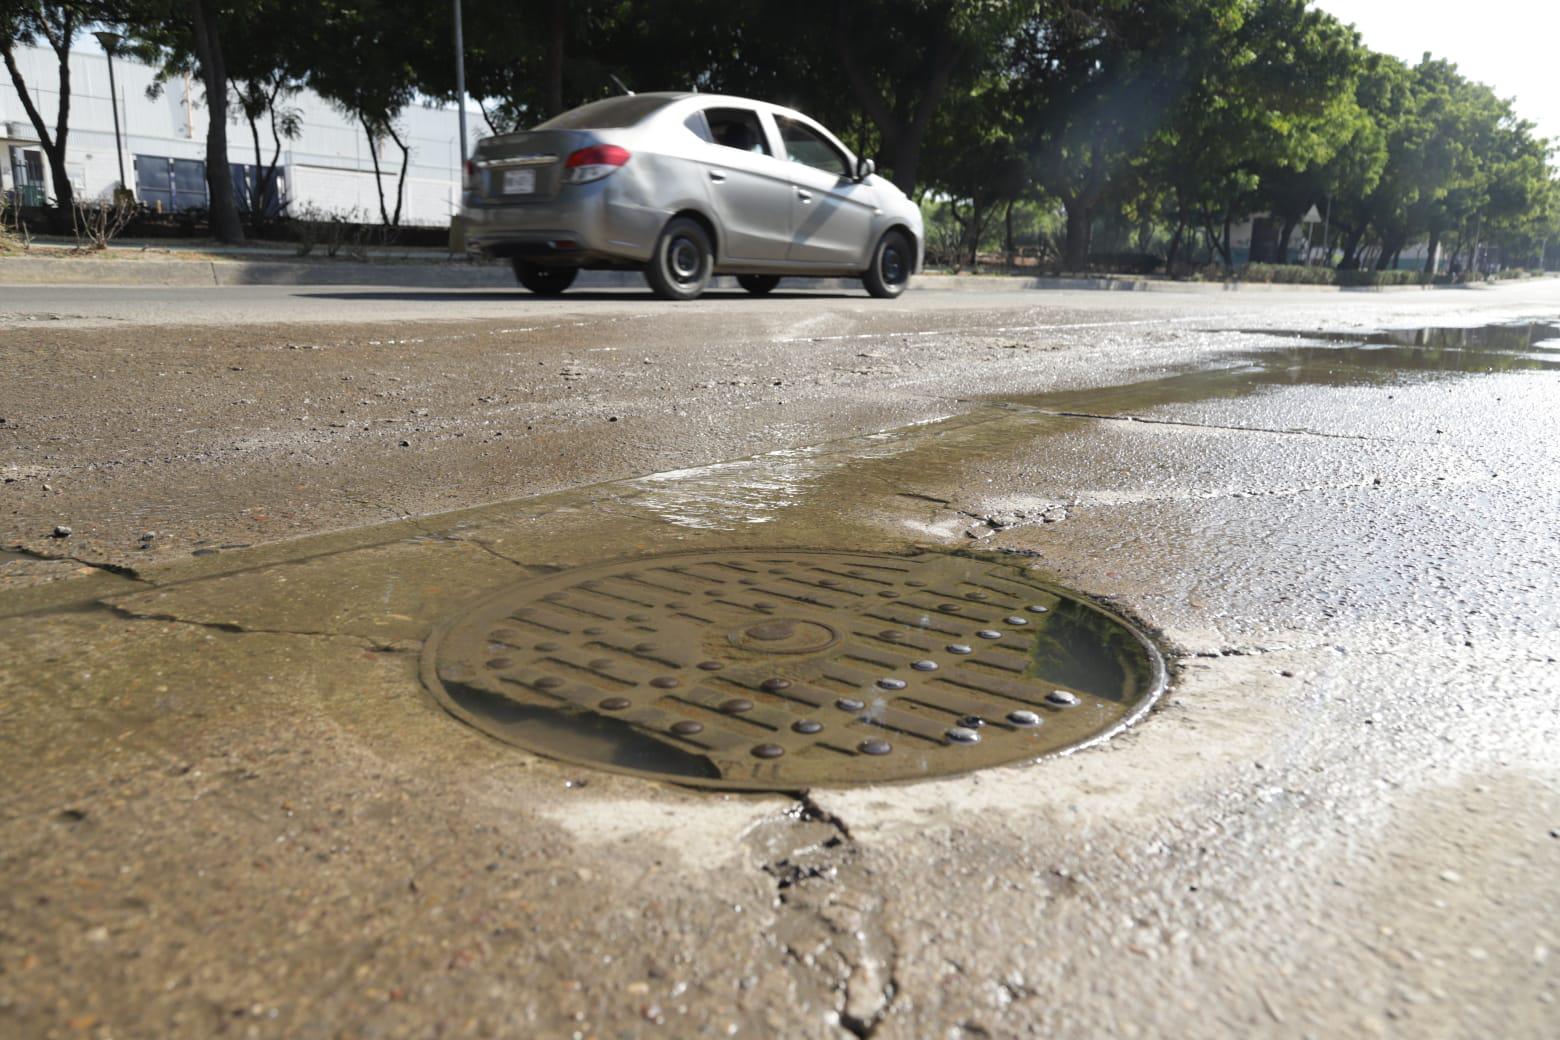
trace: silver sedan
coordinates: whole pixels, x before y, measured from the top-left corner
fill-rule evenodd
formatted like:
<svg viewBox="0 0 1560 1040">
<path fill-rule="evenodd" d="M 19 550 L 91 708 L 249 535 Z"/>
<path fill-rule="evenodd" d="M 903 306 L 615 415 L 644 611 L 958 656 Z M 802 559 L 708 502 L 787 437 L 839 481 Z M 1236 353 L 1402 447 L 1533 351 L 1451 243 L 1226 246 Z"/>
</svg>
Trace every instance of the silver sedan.
<svg viewBox="0 0 1560 1040">
<path fill-rule="evenodd" d="M 742 286 L 756 295 L 771 291 L 783 276 L 859 278 L 874 297 L 898 297 L 922 263 L 924 230 L 919 209 L 896 186 L 875 174 L 872 160 L 856 157 L 829 131 L 799 112 L 760 101 L 695 93 L 650 93 L 616 97 L 578 107 L 527 131 L 480 140 L 466 168 L 459 220 L 468 249 L 512 261 L 519 283 L 541 295 L 566 291 L 581 269 L 641 269 L 654 292 L 667 299 L 693 299 L 719 274 L 735 275 Z"/>
</svg>

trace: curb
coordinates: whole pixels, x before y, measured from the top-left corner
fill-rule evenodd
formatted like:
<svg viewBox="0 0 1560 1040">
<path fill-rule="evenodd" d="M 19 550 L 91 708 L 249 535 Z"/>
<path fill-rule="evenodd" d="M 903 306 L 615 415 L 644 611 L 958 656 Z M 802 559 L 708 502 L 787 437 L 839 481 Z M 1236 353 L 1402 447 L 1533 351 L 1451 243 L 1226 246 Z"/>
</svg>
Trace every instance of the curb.
<svg viewBox="0 0 1560 1040">
<path fill-rule="evenodd" d="M 493 263 L 429 262 L 322 262 L 271 260 L 116 260 L 76 257 L 0 257 L 0 285 L 81 285 L 163 287 L 222 287 L 256 285 L 352 285 L 457 288 L 515 288 L 515 281 L 507 266 Z M 1120 277 L 1043 277 L 924 274 L 913 277 L 910 287 L 917 290 L 981 292 L 1076 291 L 1207 293 L 1256 292 L 1419 292 L 1444 289 L 1481 289 L 1488 285 L 1355 287 L 1237 282 L 1177 282 L 1159 279 Z M 644 280 L 637 272 L 583 271 L 575 285 L 579 288 L 644 288 Z M 860 290 L 859 280 L 844 278 L 788 278 L 785 283 L 795 288 Z M 734 279 L 720 276 L 711 283 L 715 288 L 735 288 Z M 1533 278 L 1509 283 L 1524 284 Z"/>
</svg>

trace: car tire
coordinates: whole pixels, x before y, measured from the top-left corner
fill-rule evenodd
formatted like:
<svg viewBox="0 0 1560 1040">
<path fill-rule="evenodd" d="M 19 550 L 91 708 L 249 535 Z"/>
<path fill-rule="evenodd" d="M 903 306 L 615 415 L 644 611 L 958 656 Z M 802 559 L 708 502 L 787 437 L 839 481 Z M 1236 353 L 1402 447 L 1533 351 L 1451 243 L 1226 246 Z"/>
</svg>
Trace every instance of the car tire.
<svg viewBox="0 0 1560 1040">
<path fill-rule="evenodd" d="M 772 291 L 780 282 L 780 276 L 747 274 L 737 276 L 737 282 L 744 290 L 753 295 L 763 295 Z"/>
<path fill-rule="evenodd" d="M 645 272 L 646 280 L 656 295 L 667 300 L 690 300 L 699 296 L 709 284 L 713 270 L 714 249 L 708 233 L 700 223 L 690 218 L 678 217 L 668 222 L 658 239 Z"/>
<path fill-rule="evenodd" d="M 895 230 L 886 233 L 879 242 L 873 252 L 870 266 L 862 277 L 865 288 L 872 297 L 889 299 L 899 297 L 907 286 L 913 265 L 913 252 L 908 238 L 902 232 Z"/>
<path fill-rule="evenodd" d="M 534 294 L 545 296 L 553 296 L 560 295 L 570 287 L 579 273 L 579 268 L 563 266 L 542 266 L 516 259 L 513 263 L 514 272 L 519 283 Z"/>
</svg>

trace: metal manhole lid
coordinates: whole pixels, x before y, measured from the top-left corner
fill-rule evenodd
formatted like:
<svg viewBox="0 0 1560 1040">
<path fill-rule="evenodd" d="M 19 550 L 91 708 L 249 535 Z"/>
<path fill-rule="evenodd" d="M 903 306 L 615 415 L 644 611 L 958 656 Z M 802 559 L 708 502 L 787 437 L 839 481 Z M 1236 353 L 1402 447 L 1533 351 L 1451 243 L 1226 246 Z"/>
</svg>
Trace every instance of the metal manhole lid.
<svg viewBox="0 0 1560 1040">
<path fill-rule="evenodd" d="M 1040 757 L 1107 737 L 1145 711 L 1165 686 L 1164 662 L 1153 646 L 1128 623 L 1079 597 L 1033 578 L 1022 564 L 934 552 L 903 556 L 803 550 L 741 550 L 659 556 L 582 567 L 507 587 L 437 628 L 423 655 L 423 680 L 447 711 L 494 737 L 536 753 L 586 766 L 694 785 L 749 790 L 783 790 L 921 779 Z"/>
</svg>

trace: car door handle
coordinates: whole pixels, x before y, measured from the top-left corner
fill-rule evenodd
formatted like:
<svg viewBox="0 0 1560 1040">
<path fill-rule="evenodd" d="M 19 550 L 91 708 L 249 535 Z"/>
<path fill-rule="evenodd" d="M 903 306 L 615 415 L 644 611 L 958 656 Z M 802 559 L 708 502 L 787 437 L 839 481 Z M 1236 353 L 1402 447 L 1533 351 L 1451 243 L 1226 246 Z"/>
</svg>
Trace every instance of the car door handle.
<svg viewBox="0 0 1560 1040">
<path fill-rule="evenodd" d="M 812 194 L 808 191 L 801 189 L 797 189 L 797 198 L 803 202 L 809 202 L 812 198 Z"/>
<path fill-rule="evenodd" d="M 714 170 L 709 170 L 709 178 L 714 182 L 723 182 L 727 179 L 724 173 Z"/>
</svg>

